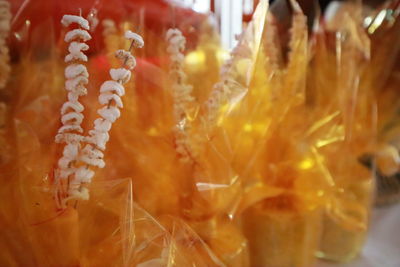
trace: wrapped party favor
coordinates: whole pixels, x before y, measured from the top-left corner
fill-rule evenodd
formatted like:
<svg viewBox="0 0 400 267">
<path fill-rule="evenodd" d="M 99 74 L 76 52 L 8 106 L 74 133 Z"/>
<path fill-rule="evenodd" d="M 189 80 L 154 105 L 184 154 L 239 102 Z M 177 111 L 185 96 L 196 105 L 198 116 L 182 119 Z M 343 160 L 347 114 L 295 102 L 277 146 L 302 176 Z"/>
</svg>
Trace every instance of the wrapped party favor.
<svg viewBox="0 0 400 267">
<path fill-rule="evenodd" d="M 390 142 L 394 136 L 392 131 L 390 139 L 386 139 L 389 132 L 385 125 L 390 117 L 388 110 L 395 108 L 395 104 L 384 102 L 386 97 L 394 92 L 383 88 L 391 86 L 387 78 L 393 70 L 393 58 L 396 58 L 398 44 L 396 34 L 397 16 L 392 17 L 390 22 L 378 19 L 378 15 L 391 10 L 398 8 L 396 1 L 388 1 L 385 5 L 363 17 L 360 6 L 349 5 L 349 11 L 340 13 L 344 19 L 328 31 L 336 31 L 345 36 L 340 48 L 336 44 L 336 56 L 341 49 L 341 61 L 339 65 L 343 71 L 339 81 L 341 86 L 345 86 L 344 82 L 350 85 L 353 79 L 353 92 L 357 91 L 353 114 L 349 118 L 350 130 L 344 136 L 344 144 L 339 147 L 340 151 L 347 151 L 354 154 L 352 161 L 361 163 L 363 167 L 358 164 L 352 164 L 353 168 L 335 159 L 330 168 L 332 174 L 342 178 L 337 179 L 336 184 L 344 191 L 334 193 L 342 199 L 336 203 L 338 208 L 328 210 L 324 220 L 325 228 L 318 256 L 327 259 L 342 262 L 351 260 L 358 256 L 366 239 L 370 206 L 372 201 L 371 194 L 376 194 L 376 201 L 380 203 L 393 199 L 397 188 L 395 175 L 397 167 L 396 159 L 397 151 Z M 378 36 L 392 40 L 384 43 Z M 350 180 L 347 175 L 359 176 Z M 371 181 L 371 172 L 377 177 Z M 377 184 L 376 193 L 374 189 L 373 183 Z M 353 10 L 352 22 L 349 15 Z M 375 134 L 378 138 L 378 143 L 373 142 L 376 140 Z M 350 24 L 354 25 L 351 30 Z M 375 128 L 379 129 L 376 133 Z"/>
<path fill-rule="evenodd" d="M 400 5 L 400 1 L 389 1 L 370 13 L 365 19 L 368 23 L 365 25 L 371 40 L 371 50 L 372 64 L 370 72 L 378 104 L 379 115 L 378 120 L 378 146 L 373 157 L 376 162 L 377 190 L 376 205 L 382 205 L 396 203 L 400 198 L 400 191 L 398 174 L 399 170 L 399 141 L 398 98 L 398 91 L 396 89 L 399 82 L 398 78 L 399 68 L 399 50 L 400 36 L 399 38 L 400 24 L 399 11 Z M 388 14 L 383 20 L 379 19 L 379 15 Z M 381 68 L 373 68 L 378 64 Z"/>
<path fill-rule="evenodd" d="M 187 1 L 142 0 L 26 1 L 0 1 L 0 226 L 6 230 L 0 237 L 0 266 L 83 267 L 123 266 L 142 267 L 313 267 L 321 259 L 345 263 L 359 255 L 367 236 L 374 193 L 379 203 L 390 203 L 397 197 L 400 158 L 397 110 L 398 65 L 396 61 L 399 49 L 398 1 L 390 1 L 375 10 L 362 11 L 360 2 L 336 10 L 338 17 L 318 14 L 313 19 L 302 1 L 287 0 L 288 14 L 279 14 L 266 0 L 258 1 L 244 2 L 242 30 L 231 36 L 230 49 L 223 45 L 226 31 L 236 31 L 240 16 L 227 17 L 223 8 L 229 7 L 236 10 L 238 1 L 211 1 L 204 13 L 198 12 L 206 1 L 194 1 L 192 9 Z"/>
<path fill-rule="evenodd" d="M 160 25 L 151 13 L 139 12 L 148 6 L 144 1 L 135 6 L 127 5 L 113 9 L 104 3 L 89 7 L 84 3 L 65 16 L 57 14 L 56 7 L 68 12 L 73 6 L 53 3 L 43 14 L 43 24 L 33 12 L 31 23 L 20 25 L 25 15 L 16 20 L 15 32 L 21 31 L 14 51 L 18 56 L 12 64 L 15 73 L 8 89 L 12 93 L 7 105 L 12 105 L 12 109 L 4 111 L 7 145 L 15 148 L 4 154 L 9 158 L 2 174 L 2 181 L 13 177 L 4 189 L 4 217 L 0 223 L 11 231 L 4 239 L 1 263 L 10 266 L 224 266 L 248 266 L 247 243 L 239 228 L 224 211 L 230 209 L 240 188 L 226 185 L 215 195 L 213 180 L 220 173 L 233 180 L 228 163 L 219 171 L 219 164 L 224 160 L 209 148 L 216 162 L 206 161 L 207 154 L 201 154 L 202 168 L 208 168 L 206 176 L 210 183 L 194 183 L 194 173 L 202 179 L 203 170 L 194 164 L 186 150 L 186 128 L 182 126 L 185 115 L 196 116 L 196 98 L 205 92 L 189 93 L 188 105 L 183 98 L 191 80 L 199 79 L 198 72 L 217 73 L 224 53 L 220 47 L 212 25 L 201 15 L 178 7 L 172 12 L 169 6 L 159 3 L 160 13 L 170 15 L 170 21 Z M 175 23 L 186 14 L 192 14 L 196 20 L 184 22 L 202 25 L 202 44 L 190 34 L 184 23 Z M 195 49 L 206 60 L 200 64 L 213 62 L 213 69 L 198 68 L 199 61 L 184 57 Z M 40 7 L 45 1 L 28 4 L 26 11 Z M 169 28 L 176 29 L 170 37 L 166 36 Z M 95 15 L 100 15 L 100 22 L 95 26 Z M 220 201 L 218 207 L 212 209 L 214 200 Z M 119 18 L 109 10 L 124 14 Z M 214 51 L 219 51 L 220 56 L 214 59 Z M 137 50 L 146 43 L 144 52 Z M 165 194 L 154 194 L 161 189 Z M 20 207 L 12 212 L 11 207 Z"/>
</svg>

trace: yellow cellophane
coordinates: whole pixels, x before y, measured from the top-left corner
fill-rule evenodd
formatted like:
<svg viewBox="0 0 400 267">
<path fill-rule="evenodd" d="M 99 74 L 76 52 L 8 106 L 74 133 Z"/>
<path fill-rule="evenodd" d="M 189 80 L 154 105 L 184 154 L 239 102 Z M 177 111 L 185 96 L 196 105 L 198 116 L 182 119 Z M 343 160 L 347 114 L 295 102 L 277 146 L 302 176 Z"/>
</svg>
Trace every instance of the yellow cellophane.
<svg viewBox="0 0 400 267">
<path fill-rule="evenodd" d="M 136 266 L 141 267 L 222 266 L 245 267 L 249 266 L 300 267 L 313 266 L 316 251 L 324 258 L 340 259 L 357 253 L 363 241 L 368 224 L 370 198 L 373 184 L 370 172 L 358 160 L 361 155 L 373 150 L 376 122 L 375 108 L 371 95 L 371 82 L 368 77 L 369 43 L 356 18 L 347 17 L 346 26 L 331 39 L 321 27 L 309 38 L 305 16 L 295 1 L 291 1 L 293 10 L 288 49 L 282 47 L 276 20 L 268 10 L 267 1 L 261 1 L 252 20 L 239 39 L 240 51 L 233 55 L 228 69 L 229 79 L 223 80 L 231 94 L 213 111 L 207 105 L 216 84 L 222 80 L 218 75 L 225 52 L 218 44 L 218 38 L 207 21 L 200 26 L 198 46 L 187 48 L 184 64 L 188 83 L 193 85 L 194 102 L 186 111 L 188 162 L 182 161 L 176 150 L 176 137 L 173 130 L 177 123 L 173 115 L 174 101 L 164 38 L 131 20 L 117 25 L 115 32 L 104 37 L 105 50 L 91 56 L 87 66 L 90 73 L 89 95 L 83 99 L 85 120 L 83 127 L 88 130 L 96 116 L 98 89 L 111 66 L 118 66 L 112 54 L 114 50 L 128 45 L 121 37 L 125 29 L 139 28 L 149 48 L 135 54 L 139 59 L 131 81 L 127 84 L 121 118 L 113 125 L 105 154 L 106 168 L 97 171 L 91 185 L 89 201 L 69 201 L 66 209 L 57 208 L 54 199 L 53 171 L 62 150 L 52 142 L 59 126 L 59 110 L 65 98 L 62 57 L 50 35 L 48 42 L 49 52 L 40 60 L 28 51 L 14 67 L 15 77 L 9 84 L 9 89 L 15 90 L 7 109 L 6 129 L 2 135 L 9 148 L 0 167 L 1 190 L 0 225 L 8 231 L 0 239 L 0 266 Z M 156 57 L 161 61 L 156 64 L 140 58 Z M 38 33 L 31 39 L 38 40 L 44 33 Z"/>
</svg>

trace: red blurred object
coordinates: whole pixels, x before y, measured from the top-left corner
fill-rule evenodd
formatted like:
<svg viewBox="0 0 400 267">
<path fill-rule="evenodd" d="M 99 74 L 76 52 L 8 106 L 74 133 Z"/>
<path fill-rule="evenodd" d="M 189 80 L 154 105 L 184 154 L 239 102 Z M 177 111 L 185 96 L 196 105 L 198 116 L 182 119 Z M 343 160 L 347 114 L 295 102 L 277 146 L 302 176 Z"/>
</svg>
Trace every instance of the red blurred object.
<svg viewBox="0 0 400 267">
<path fill-rule="evenodd" d="M 38 27 L 44 24 L 50 35 L 54 31 L 54 40 L 59 40 L 61 29 L 60 20 L 64 14 L 80 14 L 81 11 L 83 17 L 86 17 L 92 8 L 96 8 L 98 12 L 98 20 L 111 19 L 118 23 L 123 19 L 135 19 L 137 22 L 142 21 L 147 30 L 162 34 L 165 29 L 179 22 L 182 29 L 189 38 L 194 38 L 194 33 L 200 24 L 205 19 L 205 15 L 197 13 L 190 9 L 184 8 L 177 6 L 172 7 L 169 1 L 161 0 L 64 0 L 11 0 L 13 17 L 12 22 L 12 31 L 16 33 L 27 31 L 26 44 L 30 44 L 30 34 Z M 96 49 L 101 48 L 96 40 L 102 39 L 101 34 L 101 24 L 92 35 L 96 45 L 90 47 Z M 20 42 L 20 37 L 14 35 L 15 38 L 10 39 L 12 43 L 11 47 L 18 47 L 15 42 Z M 139 31 L 141 29 L 132 29 Z"/>
</svg>

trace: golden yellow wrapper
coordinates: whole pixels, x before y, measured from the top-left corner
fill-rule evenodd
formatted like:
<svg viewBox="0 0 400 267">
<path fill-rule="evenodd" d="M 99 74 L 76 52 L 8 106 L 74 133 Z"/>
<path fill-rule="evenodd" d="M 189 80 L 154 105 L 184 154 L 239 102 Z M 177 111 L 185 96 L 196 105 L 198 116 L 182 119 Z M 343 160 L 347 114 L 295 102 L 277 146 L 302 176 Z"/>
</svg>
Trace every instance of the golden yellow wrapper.
<svg viewBox="0 0 400 267">
<path fill-rule="evenodd" d="M 198 46 L 193 47 L 189 40 L 179 69 L 186 76 L 180 81 L 172 74 L 166 40 L 140 23 L 124 22 L 117 26 L 103 26 L 105 49 L 91 56 L 87 66 L 90 73 L 89 95 L 83 98 L 85 121 L 82 126 L 86 132 L 96 117 L 98 88 L 108 75 L 109 66 L 118 66 L 112 51 L 128 45 L 121 36 L 124 30 L 139 27 L 149 48 L 137 54 L 138 66 L 132 73 L 132 82 L 126 84 L 121 117 L 113 126 L 105 155 L 106 167 L 98 171 L 89 185 L 90 197 L 88 201 L 69 201 L 66 208 L 57 207 L 54 197 L 54 169 L 61 154 L 61 148 L 53 142 L 59 123 L 59 110 L 65 98 L 62 57 L 64 53 L 56 50 L 51 34 L 46 42 L 50 50 L 39 61 L 32 50 L 13 66 L 15 77 L 8 86 L 15 90 L 0 118 L 0 123 L 7 126 L 0 133 L 0 144 L 6 143 L 6 150 L 0 152 L 0 177 L 1 187 L 0 226 L 8 230 L 0 239 L 0 266 L 81 266 L 194 267 L 227 266 L 312 267 L 317 257 L 337 261 L 348 261 L 359 253 L 366 236 L 374 183 L 372 173 L 362 162 L 362 156 L 375 150 L 377 118 L 374 94 L 375 76 L 379 76 L 373 64 L 380 61 L 370 56 L 370 42 L 361 25 L 359 14 L 346 16 L 338 32 L 330 33 L 320 26 L 309 36 L 306 17 L 296 2 L 292 1 L 292 23 L 287 51 L 283 50 L 277 23 L 268 9 L 268 1 L 261 1 L 252 20 L 238 39 L 238 45 L 221 68 L 221 63 L 228 53 L 218 45 L 218 37 L 208 22 L 201 23 Z M 176 84 L 192 86 L 189 105 L 176 96 Z M 183 117 L 176 119 L 176 104 L 184 106 Z M 379 97 L 383 104 L 394 96 L 392 92 Z M 32 37 L 37 41 L 46 29 L 42 28 Z M 394 111 L 387 108 L 384 117 Z"/>
</svg>

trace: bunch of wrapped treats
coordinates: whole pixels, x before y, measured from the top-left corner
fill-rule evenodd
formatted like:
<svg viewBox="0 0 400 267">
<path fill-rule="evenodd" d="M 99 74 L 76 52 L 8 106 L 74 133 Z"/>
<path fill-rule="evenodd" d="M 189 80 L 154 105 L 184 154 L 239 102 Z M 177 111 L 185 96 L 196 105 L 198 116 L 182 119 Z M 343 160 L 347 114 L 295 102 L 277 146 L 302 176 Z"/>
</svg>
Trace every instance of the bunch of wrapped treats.
<svg viewBox="0 0 400 267">
<path fill-rule="evenodd" d="M 0 1 L 0 225 L 3 230 L 0 236 L 0 266 L 85 267 L 135 266 L 140 267 L 263 267 L 312 267 L 318 258 L 339 262 L 349 261 L 357 256 L 364 244 L 377 179 L 377 203 L 389 203 L 399 198 L 400 124 L 397 118 L 399 73 L 398 54 L 400 46 L 400 1 L 389 1 L 375 9 L 367 9 L 360 4 L 348 4 L 329 16 L 307 17 L 296 0 L 290 0 L 289 26 L 285 27 L 269 8 L 268 1 L 261 1 L 230 52 L 222 48 L 216 27 L 209 15 L 201 14 L 165 1 L 44 1 Z"/>
</svg>

